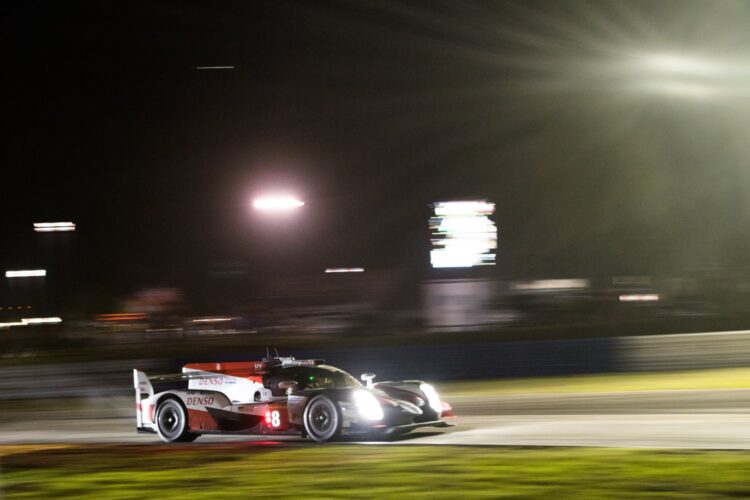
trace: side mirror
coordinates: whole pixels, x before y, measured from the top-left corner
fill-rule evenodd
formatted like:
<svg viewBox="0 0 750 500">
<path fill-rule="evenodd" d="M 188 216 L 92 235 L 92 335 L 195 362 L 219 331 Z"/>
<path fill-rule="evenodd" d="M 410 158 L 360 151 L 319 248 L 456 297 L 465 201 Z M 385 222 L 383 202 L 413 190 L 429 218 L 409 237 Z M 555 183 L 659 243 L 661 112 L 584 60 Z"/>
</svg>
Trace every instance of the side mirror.
<svg viewBox="0 0 750 500">
<path fill-rule="evenodd" d="M 297 381 L 287 380 L 278 383 L 278 387 L 281 389 L 285 389 L 287 395 L 291 394 L 294 390 L 298 383 Z"/>
<path fill-rule="evenodd" d="M 361 377 L 360 377 L 362 381 L 366 382 L 366 386 L 369 388 L 373 388 L 373 384 L 372 380 L 377 376 L 375 374 L 371 373 L 366 373 L 361 375 Z"/>
</svg>

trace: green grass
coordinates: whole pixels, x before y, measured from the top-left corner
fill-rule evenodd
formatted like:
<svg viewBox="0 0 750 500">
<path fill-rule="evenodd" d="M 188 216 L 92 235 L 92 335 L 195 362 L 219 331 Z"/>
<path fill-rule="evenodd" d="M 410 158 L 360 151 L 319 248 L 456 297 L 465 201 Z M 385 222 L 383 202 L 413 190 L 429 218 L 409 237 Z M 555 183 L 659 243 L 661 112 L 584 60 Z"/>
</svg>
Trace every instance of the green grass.
<svg viewBox="0 0 750 500">
<path fill-rule="evenodd" d="M 452 395 L 488 395 L 549 393 L 610 392 L 702 389 L 706 390 L 750 388 L 750 367 L 667 372 L 622 373 L 514 379 L 471 381 L 438 384 L 440 391 L 448 397 Z"/>
<path fill-rule="evenodd" d="M 180 498 L 278 498 L 283 497 L 310 498 L 547 498 L 725 498 L 750 496 L 750 452 L 694 452 L 678 451 L 544 448 L 540 449 L 465 447 L 327 445 L 323 446 L 289 447 L 272 445 L 229 444 L 225 445 L 164 446 L 117 445 L 86 447 L 0 447 L 2 459 L 2 493 L 8 498 Z"/>
</svg>

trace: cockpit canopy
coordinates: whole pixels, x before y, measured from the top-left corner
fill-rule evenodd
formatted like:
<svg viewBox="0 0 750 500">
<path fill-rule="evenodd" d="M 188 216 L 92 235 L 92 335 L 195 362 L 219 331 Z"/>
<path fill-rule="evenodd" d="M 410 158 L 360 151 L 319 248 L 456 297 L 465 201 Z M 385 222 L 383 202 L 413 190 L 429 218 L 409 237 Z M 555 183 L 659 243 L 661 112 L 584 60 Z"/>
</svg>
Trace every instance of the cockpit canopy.
<svg viewBox="0 0 750 500">
<path fill-rule="evenodd" d="M 283 381 L 288 380 L 297 382 L 296 390 L 317 389 L 334 389 L 361 388 L 362 384 L 355 378 L 351 375 L 344 371 L 334 367 L 325 365 L 320 365 L 316 366 L 300 366 L 278 367 L 271 370 L 264 378 L 264 386 L 272 391 L 273 396 L 284 396 L 286 393 L 285 389 L 279 388 L 278 384 Z"/>
</svg>

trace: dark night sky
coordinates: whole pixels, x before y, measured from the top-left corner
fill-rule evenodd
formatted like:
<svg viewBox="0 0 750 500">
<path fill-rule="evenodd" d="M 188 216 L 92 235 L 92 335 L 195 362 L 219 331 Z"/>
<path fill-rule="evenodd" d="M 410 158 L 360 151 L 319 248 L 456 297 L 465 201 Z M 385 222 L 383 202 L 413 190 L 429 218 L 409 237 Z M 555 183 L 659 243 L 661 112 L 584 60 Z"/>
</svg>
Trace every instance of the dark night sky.
<svg viewBox="0 0 750 500">
<path fill-rule="evenodd" d="M 20 2 L 3 15 L 5 81 L 0 263 L 3 269 L 37 265 L 41 238 L 30 231 L 34 220 L 74 220 L 78 225 L 71 251 L 80 284 L 120 291 L 137 285 L 181 283 L 217 262 L 242 261 L 254 270 L 272 263 L 310 271 L 331 265 L 425 266 L 427 203 L 444 198 L 483 196 L 497 202 L 500 234 L 499 275 L 548 274 L 562 276 L 625 272 L 679 273 L 705 260 L 744 261 L 748 240 L 748 115 L 750 3 L 729 1 L 541 1 L 508 2 Z M 643 55 L 666 52 L 700 56 L 728 68 L 720 75 L 669 74 L 676 92 L 648 86 L 656 76 L 638 64 Z M 290 187 L 308 202 L 303 212 L 284 222 L 263 222 L 247 208 L 251 196 L 269 186 Z M 232 71 L 195 71 L 199 65 L 235 65 Z"/>
</svg>

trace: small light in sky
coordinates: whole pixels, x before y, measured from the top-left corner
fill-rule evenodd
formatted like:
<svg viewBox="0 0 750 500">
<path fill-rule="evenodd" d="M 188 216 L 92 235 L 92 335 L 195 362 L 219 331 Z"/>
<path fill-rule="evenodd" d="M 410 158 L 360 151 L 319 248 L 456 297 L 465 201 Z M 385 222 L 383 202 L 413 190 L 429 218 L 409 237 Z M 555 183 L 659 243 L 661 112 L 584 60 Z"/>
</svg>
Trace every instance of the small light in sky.
<svg viewBox="0 0 750 500">
<path fill-rule="evenodd" d="M 290 195 L 270 195 L 257 198 L 253 201 L 253 207 L 258 210 L 272 212 L 284 212 L 296 209 L 303 206 L 304 202 Z"/>
<path fill-rule="evenodd" d="M 6 278 L 34 277 L 42 277 L 46 276 L 46 270 L 42 269 L 37 269 L 35 270 L 10 270 L 5 273 Z"/>
<path fill-rule="evenodd" d="M 360 273 L 365 271 L 365 269 L 360 267 L 357 267 L 353 268 L 329 268 L 325 269 L 325 273 Z"/>
</svg>

